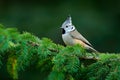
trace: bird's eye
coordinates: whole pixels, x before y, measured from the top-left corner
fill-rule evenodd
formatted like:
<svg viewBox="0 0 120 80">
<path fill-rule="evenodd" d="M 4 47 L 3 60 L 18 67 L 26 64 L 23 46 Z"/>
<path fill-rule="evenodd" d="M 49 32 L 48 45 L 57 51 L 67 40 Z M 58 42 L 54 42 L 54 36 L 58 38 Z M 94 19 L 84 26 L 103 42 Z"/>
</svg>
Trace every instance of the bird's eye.
<svg viewBox="0 0 120 80">
<path fill-rule="evenodd" d="M 68 28 L 68 26 L 65 27 Z"/>
<path fill-rule="evenodd" d="M 74 27 L 70 28 L 73 29 L 73 28 Z"/>
</svg>

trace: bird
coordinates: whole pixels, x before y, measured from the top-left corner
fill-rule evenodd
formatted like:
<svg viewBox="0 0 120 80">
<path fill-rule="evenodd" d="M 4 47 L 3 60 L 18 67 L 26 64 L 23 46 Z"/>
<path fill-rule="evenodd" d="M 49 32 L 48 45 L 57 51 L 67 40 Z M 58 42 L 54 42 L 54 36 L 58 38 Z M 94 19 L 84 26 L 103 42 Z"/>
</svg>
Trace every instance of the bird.
<svg viewBox="0 0 120 80">
<path fill-rule="evenodd" d="M 72 20 L 70 14 L 65 21 L 63 23 L 61 27 L 62 31 L 62 35 L 63 43 L 64 41 L 65 45 L 72 46 L 78 44 L 80 45 L 85 49 L 89 51 L 91 51 L 97 53 L 98 51 L 94 49 L 90 42 L 86 39 L 77 31 L 76 27 L 72 24 Z"/>
</svg>

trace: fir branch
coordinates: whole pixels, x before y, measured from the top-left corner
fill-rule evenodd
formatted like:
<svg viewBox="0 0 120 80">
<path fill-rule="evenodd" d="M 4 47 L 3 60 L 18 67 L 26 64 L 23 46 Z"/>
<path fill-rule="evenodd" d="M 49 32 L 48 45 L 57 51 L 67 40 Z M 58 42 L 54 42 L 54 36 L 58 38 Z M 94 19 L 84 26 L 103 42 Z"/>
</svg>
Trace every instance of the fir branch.
<svg viewBox="0 0 120 80">
<path fill-rule="evenodd" d="M 118 54 L 114 54 L 104 53 L 98 54 L 92 53 L 88 53 L 79 45 L 71 46 L 67 46 L 65 47 L 61 45 L 53 43 L 50 39 L 46 38 L 39 39 L 38 37 L 28 32 L 24 32 L 21 34 L 18 32 L 16 28 L 4 28 L 3 25 L 0 25 L 0 64 L 1 70 L 3 67 L 3 63 L 7 66 L 6 71 L 8 72 L 9 76 L 6 75 L 6 77 L 11 77 L 11 79 L 20 79 L 21 74 L 19 73 L 22 72 L 23 72 L 29 68 L 39 69 L 37 70 L 41 75 L 44 73 L 45 73 L 45 77 L 41 76 L 44 78 L 42 79 L 51 80 L 67 80 L 65 79 L 72 80 L 114 80 L 118 80 L 120 77 L 119 78 L 120 72 L 120 55 Z"/>
</svg>

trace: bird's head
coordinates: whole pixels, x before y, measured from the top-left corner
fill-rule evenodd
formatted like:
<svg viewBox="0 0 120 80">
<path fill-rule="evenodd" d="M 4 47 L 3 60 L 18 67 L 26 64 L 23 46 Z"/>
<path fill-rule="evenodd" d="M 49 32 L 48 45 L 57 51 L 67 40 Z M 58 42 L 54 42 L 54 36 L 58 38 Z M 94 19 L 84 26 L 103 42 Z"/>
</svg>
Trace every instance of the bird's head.
<svg viewBox="0 0 120 80">
<path fill-rule="evenodd" d="M 72 24 L 72 21 L 71 16 L 68 16 L 67 18 L 63 23 L 61 27 L 63 31 L 63 33 L 67 33 L 72 31 L 75 30 L 75 26 Z"/>
</svg>

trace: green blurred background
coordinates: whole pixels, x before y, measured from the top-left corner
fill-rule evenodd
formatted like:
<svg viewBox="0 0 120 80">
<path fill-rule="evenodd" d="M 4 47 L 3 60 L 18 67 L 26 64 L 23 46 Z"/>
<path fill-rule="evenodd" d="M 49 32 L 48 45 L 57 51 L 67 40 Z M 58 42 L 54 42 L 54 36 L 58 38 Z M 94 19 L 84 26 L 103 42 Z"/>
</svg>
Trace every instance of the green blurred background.
<svg viewBox="0 0 120 80">
<path fill-rule="evenodd" d="M 120 21 L 120 0 L 38 0 L 13 0 L 0 0 L 0 23 L 8 27 L 17 27 L 19 31 L 27 31 L 32 33 L 40 38 L 45 37 L 47 37 L 53 40 L 55 43 L 60 44 L 64 44 L 61 37 L 61 32 L 60 27 L 61 25 L 69 14 L 72 16 L 73 23 L 77 28 L 79 32 L 81 32 L 82 35 L 89 40 L 92 45 L 93 43 L 94 48 L 101 52 L 116 52 L 114 53 L 120 52 L 120 37 L 119 33 Z"/>
</svg>

